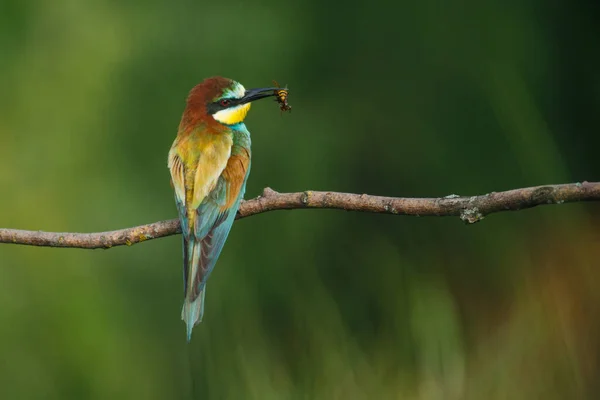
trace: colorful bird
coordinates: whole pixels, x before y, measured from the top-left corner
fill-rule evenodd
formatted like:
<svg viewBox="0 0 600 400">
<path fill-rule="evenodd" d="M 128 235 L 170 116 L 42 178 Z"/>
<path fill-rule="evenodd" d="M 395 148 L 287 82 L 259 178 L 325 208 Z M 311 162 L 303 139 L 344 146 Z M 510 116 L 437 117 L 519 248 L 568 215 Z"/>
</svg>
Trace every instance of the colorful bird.
<svg viewBox="0 0 600 400">
<path fill-rule="evenodd" d="M 220 77 L 211 77 L 196 86 L 189 93 L 176 138 L 167 157 L 183 236 L 184 280 L 184 299 L 182 318 L 187 326 L 187 340 L 190 341 L 193 327 L 202 321 L 206 283 L 216 263 L 231 228 L 244 193 L 251 163 L 250 134 L 243 121 L 250 108 L 252 101 L 276 95 L 274 87 L 247 90 L 238 82 Z"/>
</svg>

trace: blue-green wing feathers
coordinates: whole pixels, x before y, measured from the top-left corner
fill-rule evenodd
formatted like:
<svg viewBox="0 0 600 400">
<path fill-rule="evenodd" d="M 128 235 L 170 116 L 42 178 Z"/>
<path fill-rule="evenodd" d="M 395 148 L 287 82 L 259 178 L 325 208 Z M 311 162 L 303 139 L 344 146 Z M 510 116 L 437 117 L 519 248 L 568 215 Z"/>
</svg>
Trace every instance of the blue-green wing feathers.
<svg viewBox="0 0 600 400">
<path fill-rule="evenodd" d="M 221 177 L 216 186 L 202 203 L 197 210 L 196 225 L 190 235 L 183 235 L 184 259 L 184 272 L 185 300 L 182 312 L 182 318 L 188 326 L 188 340 L 190 339 L 193 326 L 201 322 L 203 316 L 204 302 L 204 294 L 206 282 L 216 264 L 232 226 L 241 200 L 244 194 L 247 174 L 233 207 L 221 211 L 226 201 L 229 185 L 227 181 Z M 179 213 L 182 220 L 182 227 L 184 224 L 183 220 L 187 219 L 185 209 Z"/>
</svg>

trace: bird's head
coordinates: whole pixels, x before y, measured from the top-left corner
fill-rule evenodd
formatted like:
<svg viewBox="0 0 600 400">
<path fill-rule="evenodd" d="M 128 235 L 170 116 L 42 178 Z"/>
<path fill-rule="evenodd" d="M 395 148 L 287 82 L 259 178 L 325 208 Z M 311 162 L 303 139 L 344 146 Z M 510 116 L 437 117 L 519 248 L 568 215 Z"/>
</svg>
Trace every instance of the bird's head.
<svg viewBox="0 0 600 400">
<path fill-rule="evenodd" d="M 202 119 L 212 122 L 211 119 L 223 125 L 235 125 L 242 122 L 250 108 L 252 101 L 276 95 L 277 88 L 272 87 L 252 89 L 245 89 L 243 85 L 233 80 L 221 77 L 212 77 L 206 79 L 192 89 L 188 97 L 186 111 L 184 114 L 184 120 L 187 113 L 188 122 L 196 122 L 193 120 Z"/>
</svg>

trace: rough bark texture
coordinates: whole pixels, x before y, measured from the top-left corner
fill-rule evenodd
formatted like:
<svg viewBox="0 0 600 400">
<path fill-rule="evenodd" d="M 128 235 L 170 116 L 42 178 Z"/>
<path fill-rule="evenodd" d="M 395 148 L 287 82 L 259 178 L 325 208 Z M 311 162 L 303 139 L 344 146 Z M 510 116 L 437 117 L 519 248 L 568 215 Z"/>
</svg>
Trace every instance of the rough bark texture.
<svg viewBox="0 0 600 400">
<path fill-rule="evenodd" d="M 309 208 L 324 208 L 401 215 L 426 216 L 456 216 L 466 223 L 476 223 L 489 214 L 502 211 L 514 211 L 534 207 L 540 205 L 600 200 L 600 182 L 584 182 L 578 183 L 532 187 L 467 197 L 455 195 L 451 195 L 440 198 L 401 198 L 333 192 L 308 191 L 293 193 L 279 193 L 269 188 L 265 188 L 262 195 L 254 199 L 242 202 L 236 218 L 239 219 L 270 211 Z M 181 233 L 179 221 L 174 219 L 140 226 L 107 232 L 91 233 L 60 233 L 11 229 L 0 229 L 0 243 L 9 243 L 26 245 L 93 249 L 135 244 L 148 240 Z"/>
</svg>

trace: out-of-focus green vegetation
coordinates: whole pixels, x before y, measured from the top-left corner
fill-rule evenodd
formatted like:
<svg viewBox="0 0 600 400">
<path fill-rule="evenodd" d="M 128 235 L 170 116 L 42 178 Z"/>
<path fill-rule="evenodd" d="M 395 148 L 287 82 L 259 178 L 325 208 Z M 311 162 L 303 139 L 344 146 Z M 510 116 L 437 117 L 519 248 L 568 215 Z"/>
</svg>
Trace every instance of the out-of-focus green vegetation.
<svg viewBox="0 0 600 400">
<path fill-rule="evenodd" d="M 274 102 L 257 102 L 246 121 L 253 138 L 253 165 L 246 197 L 256 197 L 266 185 L 280 191 L 329 190 L 399 196 L 471 195 L 531 185 L 599 179 L 600 95 L 599 9 L 594 1 L 448 2 L 437 1 L 340 3 L 315 1 L 204 2 L 4 0 L 0 6 L 0 227 L 57 231 L 102 231 L 173 218 L 176 214 L 165 160 L 190 88 L 207 76 L 224 75 L 251 87 L 270 85 L 272 78 L 289 85 L 293 113 L 281 116 Z M 593 399 L 600 393 L 600 222 L 597 205 L 574 204 L 492 215 L 475 226 L 465 226 L 456 218 L 412 218 L 318 210 L 269 213 L 237 222 L 208 286 L 205 318 L 188 346 L 180 316 L 182 290 L 180 237 L 172 237 L 125 248 L 97 251 L 0 245 L 0 398 L 6 399 L 188 399 L 266 399 Z"/>
</svg>

